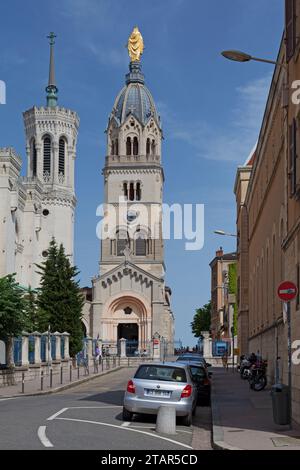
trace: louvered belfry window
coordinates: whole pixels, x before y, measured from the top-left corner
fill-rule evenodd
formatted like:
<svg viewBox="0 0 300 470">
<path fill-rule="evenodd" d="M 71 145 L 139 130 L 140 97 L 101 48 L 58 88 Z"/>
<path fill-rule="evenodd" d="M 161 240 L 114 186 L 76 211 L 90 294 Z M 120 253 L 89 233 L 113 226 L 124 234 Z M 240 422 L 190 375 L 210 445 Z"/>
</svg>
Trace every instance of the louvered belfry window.
<svg viewBox="0 0 300 470">
<path fill-rule="evenodd" d="M 285 20 L 286 42 L 286 50 L 287 62 L 293 57 L 295 51 L 296 43 L 296 0 L 286 0 L 285 5 Z"/>
<path fill-rule="evenodd" d="M 65 174 L 65 141 L 62 137 L 59 141 L 59 167 L 58 169 L 59 175 L 64 176 Z"/>
<path fill-rule="evenodd" d="M 37 172 L 37 152 L 36 148 L 35 139 L 33 139 L 32 144 L 32 176 L 36 176 Z"/>
<path fill-rule="evenodd" d="M 51 172 L 51 140 L 49 136 L 45 136 L 43 140 L 43 170 L 44 176 L 50 176 Z"/>
<path fill-rule="evenodd" d="M 135 255 L 138 256 L 146 256 L 147 252 L 147 241 L 144 234 L 140 232 L 139 232 L 136 239 L 135 244 Z"/>
</svg>

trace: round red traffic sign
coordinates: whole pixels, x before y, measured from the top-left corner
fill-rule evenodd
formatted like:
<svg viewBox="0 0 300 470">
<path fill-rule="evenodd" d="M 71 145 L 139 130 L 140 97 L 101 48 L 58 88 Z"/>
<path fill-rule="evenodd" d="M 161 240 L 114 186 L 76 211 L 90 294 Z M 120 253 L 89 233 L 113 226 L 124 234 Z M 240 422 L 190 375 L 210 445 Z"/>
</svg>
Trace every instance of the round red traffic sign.
<svg viewBox="0 0 300 470">
<path fill-rule="evenodd" d="M 293 300 L 297 295 L 298 291 L 297 287 L 293 282 L 287 281 L 283 281 L 279 286 L 277 292 L 280 299 L 286 302 Z"/>
</svg>

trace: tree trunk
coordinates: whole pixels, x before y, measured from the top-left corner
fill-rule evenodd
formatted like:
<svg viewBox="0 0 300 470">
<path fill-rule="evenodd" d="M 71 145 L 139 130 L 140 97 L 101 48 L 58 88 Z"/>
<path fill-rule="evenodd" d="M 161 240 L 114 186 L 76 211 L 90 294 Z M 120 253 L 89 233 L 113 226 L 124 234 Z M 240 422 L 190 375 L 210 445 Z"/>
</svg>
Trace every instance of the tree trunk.
<svg viewBox="0 0 300 470">
<path fill-rule="evenodd" d="M 6 345 L 6 362 L 7 366 L 11 368 L 12 367 L 14 366 L 14 360 L 13 341 L 13 337 L 9 337 L 5 343 Z"/>
</svg>

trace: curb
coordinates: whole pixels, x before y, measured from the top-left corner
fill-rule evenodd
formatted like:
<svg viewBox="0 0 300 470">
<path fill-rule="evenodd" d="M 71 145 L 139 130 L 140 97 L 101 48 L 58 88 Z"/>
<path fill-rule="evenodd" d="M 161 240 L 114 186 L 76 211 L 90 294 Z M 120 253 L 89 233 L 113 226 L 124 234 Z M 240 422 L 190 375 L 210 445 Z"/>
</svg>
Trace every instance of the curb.
<svg viewBox="0 0 300 470">
<path fill-rule="evenodd" d="M 213 449 L 218 450 L 244 450 L 237 447 L 232 446 L 224 441 L 224 433 L 223 428 L 220 417 L 219 408 L 215 400 L 216 394 L 212 393 L 211 398 L 211 402 L 212 424 L 212 445 Z"/>
<path fill-rule="evenodd" d="M 122 369 L 125 366 L 118 366 L 118 367 L 90 376 L 84 378 L 49 390 L 41 391 L 33 393 L 23 393 L 25 394 L 20 393 L 16 395 L 7 395 L 9 396 L 0 395 L 0 399 L 18 398 L 36 396 L 48 395 L 60 392 L 74 387 L 90 381 L 92 380 L 108 374 Z"/>
</svg>

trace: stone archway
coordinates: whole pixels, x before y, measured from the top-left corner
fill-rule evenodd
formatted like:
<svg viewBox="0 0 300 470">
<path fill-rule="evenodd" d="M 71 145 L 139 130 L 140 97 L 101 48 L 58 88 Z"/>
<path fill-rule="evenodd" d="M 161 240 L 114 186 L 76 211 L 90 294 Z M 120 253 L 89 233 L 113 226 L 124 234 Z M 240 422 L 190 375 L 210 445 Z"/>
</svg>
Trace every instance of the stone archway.
<svg viewBox="0 0 300 470">
<path fill-rule="evenodd" d="M 115 342 L 121 339 L 119 336 L 122 329 L 125 333 L 126 328 L 132 332 L 135 330 L 134 338 L 138 337 L 138 341 L 141 346 L 151 339 L 151 310 L 147 303 L 147 301 L 129 293 L 128 294 L 124 293 L 123 295 L 119 295 L 113 299 L 110 300 L 104 308 L 104 312 L 101 320 L 102 328 L 102 340 Z"/>
</svg>

